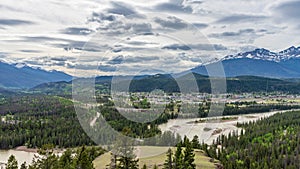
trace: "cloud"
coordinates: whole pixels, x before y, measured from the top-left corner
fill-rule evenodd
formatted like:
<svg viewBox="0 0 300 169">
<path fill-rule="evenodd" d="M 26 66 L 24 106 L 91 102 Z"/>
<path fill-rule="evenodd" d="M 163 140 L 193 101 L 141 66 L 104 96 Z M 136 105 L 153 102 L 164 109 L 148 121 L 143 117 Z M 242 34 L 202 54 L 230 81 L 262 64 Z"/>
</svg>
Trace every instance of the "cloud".
<svg viewBox="0 0 300 169">
<path fill-rule="evenodd" d="M 259 15 L 255 15 L 239 14 L 233 14 L 235 15 L 226 16 L 216 21 L 216 23 L 229 24 L 234 24 L 239 23 L 241 24 L 247 22 L 254 22 L 262 20 L 268 18 L 265 16 Z"/>
<path fill-rule="evenodd" d="M 172 0 L 174 1 L 170 1 L 165 3 L 161 3 L 155 6 L 154 5 L 154 10 L 159 11 L 178 13 L 191 13 L 193 12 L 192 8 L 188 6 L 184 6 L 183 4 L 183 0 Z"/>
<path fill-rule="evenodd" d="M 50 46 L 63 49 L 66 51 L 72 50 L 72 49 L 88 51 L 95 52 L 99 51 L 101 47 L 97 44 L 94 44 L 90 42 L 88 45 L 86 45 L 87 41 L 78 41 L 69 39 L 52 37 L 44 36 L 24 36 L 23 35 L 22 40 L 18 40 L 16 41 L 29 42 L 34 42 L 38 43 L 43 42 L 43 43 L 47 42 L 51 43 L 48 45 Z"/>
<path fill-rule="evenodd" d="M 117 67 L 115 66 L 101 64 L 101 65 L 98 66 L 98 70 L 105 72 L 112 72 L 116 71 Z"/>
<path fill-rule="evenodd" d="M 130 6 L 127 4 L 120 2 L 111 2 L 112 8 L 108 9 L 107 12 L 110 13 L 120 15 L 126 16 L 131 15 L 137 14 L 137 13 L 132 6 Z"/>
<path fill-rule="evenodd" d="M 185 51 L 192 50 L 201 50 L 206 51 L 223 50 L 227 50 L 227 47 L 224 46 L 220 44 L 195 44 L 183 45 L 177 44 L 174 44 L 170 45 L 162 47 L 162 49 L 175 50 L 181 50 Z"/>
<path fill-rule="evenodd" d="M 209 35 L 209 37 L 219 38 L 230 37 L 234 37 L 243 35 L 248 34 L 254 34 L 257 32 L 254 29 L 250 28 L 248 29 L 242 29 L 237 32 L 230 32 L 214 33 Z"/>
<path fill-rule="evenodd" d="M 136 46 L 143 46 L 151 44 L 151 45 L 154 44 L 158 45 L 159 43 L 152 42 L 138 41 L 130 41 L 125 43 Z"/>
<path fill-rule="evenodd" d="M 199 29 L 203 29 L 208 27 L 210 25 L 203 23 L 193 23 L 193 25 Z"/>
<path fill-rule="evenodd" d="M 124 56 L 122 55 L 120 55 L 118 56 L 113 59 L 109 61 L 108 60 L 108 64 L 114 65 L 119 64 L 121 64 L 124 60 Z"/>
<path fill-rule="evenodd" d="M 24 20 L 12 19 L 0 19 L 0 25 L 13 26 L 25 25 L 29 25 L 34 24 L 33 22 Z"/>
<path fill-rule="evenodd" d="M 113 36 L 115 36 L 125 34 L 127 33 L 132 34 L 140 34 L 138 35 L 147 34 L 151 34 L 152 32 L 152 27 L 150 23 L 145 23 L 141 22 L 135 23 L 124 22 L 124 21 L 120 19 L 121 20 L 116 20 L 107 24 L 102 24 L 96 29 L 101 32 L 102 35 Z"/>
<path fill-rule="evenodd" d="M 127 63 L 143 63 L 151 61 L 155 61 L 161 59 L 157 56 L 130 56 L 130 57 L 128 56 L 126 57 L 124 62 Z"/>
<path fill-rule="evenodd" d="M 114 58 L 115 59 L 110 60 L 107 62 L 105 63 L 108 65 L 116 65 L 123 64 L 140 63 L 152 61 L 155 61 L 161 59 L 157 56 L 129 56 L 129 55 L 125 57 L 126 56 L 120 55 Z"/>
<path fill-rule="evenodd" d="M 94 31 L 90 29 L 86 28 L 78 27 L 70 27 L 68 28 L 67 28 L 61 31 L 61 33 L 65 34 L 76 35 L 88 35 L 92 33 L 94 33 Z"/>
<path fill-rule="evenodd" d="M 60 66 L 67 67 L 67 64 L 69 64 L 75 61 L 77 59 L 73 57 L 62 56 L 58 57 L 42 56 L 38 56 L 40 57 L 33 57 L 24 59 L 23 58 L 22 63 L 30 64 L 29 65 L 37 67 L 50 66 Z"/>
<path fill-rule="evenodd" d="M 300 17 L 299 19 L 300 13 L 300 1 L 290 1 L 286 2 L 280 3 L 272 8 L 273 12 L 274 10 L 274 15 L 278 17 L 277 20 L 278 18 L 281 22 L 290 21 L 300 21 Z"/>
<path fill-rule="evenodd" d="M 170 17 L 167 17 L 167 20 L 156 17 L 154 20 L 155 22 L 159 24 L 163 27 L 165 28 L 178 29 L 183 29 L 187 27 L 188 25 L 184 22 L 176 17 L 172 16 L 168 16 Z"/>
<path fill-rule="evenodd" d="M 191 50 L 191 48 L 189 46 L 185 45 L 174 44 L 172 45 L 162 47 L 162 49 L 175 50 Z"/>
<path fill-rule="evenodd" d="M 88 19 L 88 22 L 97 22 L 101 23 L 105 21 L 112 21 L 116 20 L 116 17 L 115 16 L 111 14 L 107 14 L 101 13 L 93 12 L 91 18 Z"/>
<path fill-rule="evenodd" d="M 42 53 L 42 51 L 38 50 L 31 50 L 28 49 L 24 50 L 19 50 L 20 52 L 29 53 Z"/>
</svg>

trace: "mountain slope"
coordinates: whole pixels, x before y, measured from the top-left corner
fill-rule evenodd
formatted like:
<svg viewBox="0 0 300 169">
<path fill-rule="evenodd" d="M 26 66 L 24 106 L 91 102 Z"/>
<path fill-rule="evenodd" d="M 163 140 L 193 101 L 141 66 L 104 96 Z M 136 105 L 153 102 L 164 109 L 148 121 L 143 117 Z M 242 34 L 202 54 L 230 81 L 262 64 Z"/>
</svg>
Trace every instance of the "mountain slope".
<svg viewBox="0 0 300 169">
<path fill-rule="evenodd" d="M 211 85 L 210 78 L 199 74 L 194 73 L 192 74 L 188 74 L 175 78 L 169 75 L 164 75 L 160 74 L 156 75 L 150 75 L 133 79 L 130 83 L 129 90 L 132 92 L 150 92 L 156 89 L 162 90 L 166 92 L 181 92 L 179 87 L 177 83 L 179 81 L 184 82 L 187 84 L 193 84 L 195 78 L 200 92 L 211 93 Z M 277 79 L 261 77 L 251 76 L 240 76 L 226 79 L 227 86 L 227 92 L 231 93 L 254 92 L 271 92 L 276 91 L 283 92 L 296 93 L 300 93 L 300 82 L 296 80 L 289 79 L 289 81 Z M 36 93 L 54 94 L 60 94 L 71 95 L 72 82 L 67 83 L 63 82 L 57 82 L 53 83 L 49 83 L 40 85 L 30 90 Z M 95 86 L 99 93 L 99 90 L 106 91 L 110 89 L 111 81 L 108 77 L 97 77 Z M 125 86 L 129 79 L 124 78 L 124 81 L 119 81 L 119 86 Z M 119 88 L 125 91 L 129 88 L 124 87 L 124 89 Z M 76 79 L 83 81 L 86 79 Z"/>
<path fill-rule="evenodd" d="M 300 78 L 300 47 L 296 48 L 297 47 L 291 47 L 287 49 L 277 53 L 264 49 L 258 49 L 251 51 L 234 55 L 229 55 L 218 61 L 222 63 L 223 65 L 226 77 L 231 77 L 247 75 L 254 76 L 259 76 L 277 78 Z M 207 71 L 205 66 L 210 66 L 216 63 L 210 63 L 207 65 L 201 65 L 197 67 L 192 69 L 192 72 L 199 73 L 199 74 L 208 75 Z"/>
<path fill-rule="evenodd" d="M 73 80 L 71 76 L 62 72 L 56 71 L 51 71 L 51 72 L 40 69 L 35 69 L 28 66 L 24 66 L 20 67 L 16 65 L 13 65 L 2 62 L 0 62 L 0 86 L 8 88 L 28 88 L 44 83 L 49 82 L 64 81 L 68 81 Z"/>
</svg>

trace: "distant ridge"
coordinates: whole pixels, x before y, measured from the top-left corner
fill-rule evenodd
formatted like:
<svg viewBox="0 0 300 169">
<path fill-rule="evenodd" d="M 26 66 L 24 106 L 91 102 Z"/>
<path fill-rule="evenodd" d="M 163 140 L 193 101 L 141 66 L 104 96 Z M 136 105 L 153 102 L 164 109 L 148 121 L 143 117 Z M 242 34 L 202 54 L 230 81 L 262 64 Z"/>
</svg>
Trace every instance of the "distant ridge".
<svg viewBox="0 0 300 169">
<path fill-rule="evenodd" d="M 279 52 L 273 52 L 263 48 L 255 49 L 255 50 L 242 53 L 239 53 L 235 55 L 229 55 L 218 61 L 211 63 L 206 64 L 208 65 L 201 65 L 190 70 L 199 74 L 208 75 L 207 71 L 205 66 L 214 64 L 217 62 L 222 62 L 224 69 L 226 77 L 231 77 L 247 75 L 252 76 L 258 76 L 276 78 L 300 78 L 300 47 L 295 47 L 293 46 L 289 48 Z"/>
</svg>

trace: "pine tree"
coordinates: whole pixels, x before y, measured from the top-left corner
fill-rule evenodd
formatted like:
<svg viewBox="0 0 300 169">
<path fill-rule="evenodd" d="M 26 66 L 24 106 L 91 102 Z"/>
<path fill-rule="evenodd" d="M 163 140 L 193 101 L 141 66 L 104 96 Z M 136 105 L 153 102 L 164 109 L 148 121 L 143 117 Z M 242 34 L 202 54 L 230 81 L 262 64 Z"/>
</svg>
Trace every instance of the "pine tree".
<svg viewBox="0 0 300 169">
<path fill-rule="evenodd" d="M 167 152 L 167 158 L 164 164 L 164 167 L 162 168 L 167 169 L 173 169 L 173 163 L 172 156 L 173 154 L 171 148 L 169 148 Z"/>
<path fill-rule="evenodd" d="M 145 163 L 142 168 L 143 169 L 147 169 L 147 167 Z"/>
<path fill-rule="evenodd" d="M 88 153 L 86 148 L 85 147 L 84 145 L 83 147 L 79 149 L 79 151 L 76 156 L 75 159 L 75 169 L 94 169 L 92 161 L 91 161 Z"/>
<path fill-rule="evenodd" d="M 174 169 L 183 169 L 183 157 L 181 143 L 179 143 L 178 142 L 177 147 L 173 161 L 174 163 Z"/>
<path fill-rule="evenodd" d="M 59 162 L 59 168 L 62 169 L 72 169 L 74 168 L 73 163 L 72 152 L 69 148 L 68 150 L 66 150 L 60 158 L 58 164 Z"/>
<path fill-rule="evenodd" d="M 186 145 L 186 147 L 184 151 L 183 161 L 183 165 L 185 169 L 195 169 L 196 167 L 195 162 L 194 164 L 195 159 L 195 155 L 193 151 L 193 149 L 191 143 L 187 142 Z"/>
<path fill-rule="evenodd" d="M 197 135 L 195 135 L 192 140 L 192 148 L 200 148 L 200 146 L 199 139 Z"/>
<path fill-rule="evenodd" d="M 15 156 L 11 155 L 8 160 L 7 164 L 6 165 L 6 169 L 18 169 L 18 163 L 16 159 L 15 160 Z"/>
<path fill-rule="evenodd" d="M 25 161 L 23 164 L 22 162 L 20 169 L 27 169 L 27 166 Z"/>
<path fill-rule="evenodd" d="M 117 169 L 137 169 L 139 168 L 138 163 L 139 160 L 137 159 L 134 153 L 133 141 L 129 138 L 125 136 L 128 135 L 132 132 L 131 131 L 129 128 L 124 128 L 122 132 L 124 136 L 119 138 L 117 143 L 116 144 L 116 153 L 117 153 L 119 157 L 117 160 L 118 161 L 117 165 Z"/>
</svg>

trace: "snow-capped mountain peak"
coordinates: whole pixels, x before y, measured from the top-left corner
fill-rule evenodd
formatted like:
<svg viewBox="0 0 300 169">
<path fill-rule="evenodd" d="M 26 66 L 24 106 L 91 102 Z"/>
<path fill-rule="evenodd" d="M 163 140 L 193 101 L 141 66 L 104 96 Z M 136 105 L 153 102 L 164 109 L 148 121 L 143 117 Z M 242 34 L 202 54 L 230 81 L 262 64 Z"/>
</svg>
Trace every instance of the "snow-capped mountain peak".
<svg viewBox="0 0 300 169">
<path fill-rule="evenodd" d="M 259 48 L 252 51 L 245 52 L 243 53 L 239 53 L 235 55 L 229 55 L 223 58 L 222 60 L 227 60 L 243 58 L 256 59 L 261 60 L 265 60 L 270 61 L 279 62 L 293 58 L 299 58 L 300 56 L 300 47 L 295 47 L 293 46 L 287 49 L 279 52 L 273 52 L 263 48 Z"/>
</svg>

